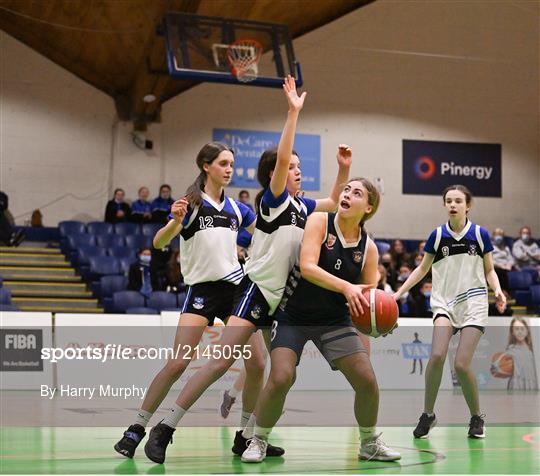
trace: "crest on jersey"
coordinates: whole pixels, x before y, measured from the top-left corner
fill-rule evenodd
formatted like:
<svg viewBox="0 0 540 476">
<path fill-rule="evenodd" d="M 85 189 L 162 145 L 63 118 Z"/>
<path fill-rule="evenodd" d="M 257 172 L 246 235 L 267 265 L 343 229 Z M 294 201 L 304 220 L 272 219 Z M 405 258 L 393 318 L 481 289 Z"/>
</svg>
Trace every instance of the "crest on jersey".
<svg viewBox="0 0 540 476">
<path fill-rule="evenodd" d="M 469 244 L 469 247 L 468 254 L 472 256 L 476 256 L 477 254 L 476 244 Z"/>
<path fill-rule="evenodd" d="M 354 263 L 359 263 L 362 261 L 363 255 L 362 251 L 354 251 L 352 254 L 352 256 Z"/>
<path fill-rule="evenodd" d="M 327 238 L 326 245 L 327 249 L 331 250 L 333 247 L 336 241 L 336 236 L 332 234 L 329 233 Z"/>
<path fill-rule="evenodd" d="M 259 305 L 255 305 L 250 314 L 253 319 L 259 319 L 260 317 L 261 312 L 261 308 Z"/>
<path fill-rule="evenodd" d="M 444 257 L 447 257 L 449 254 L 449 247 L 447 246 L 443 246 L 442 249 L 442 253 Z"/>
<path fill-rule="evenodd" d="M 204 307 L 204 298 L 202 297 L 195 297 L 194 300 L 193 304 L 193 308 L 200 310 L 201 309 Z"/>
<path fill-rule="evenodd" d="M 238 223 L 237 219 L 233 218 L 231 220 L 230 229 L 233 231 L 237 231 L 238 229 Z"/>
</svg>

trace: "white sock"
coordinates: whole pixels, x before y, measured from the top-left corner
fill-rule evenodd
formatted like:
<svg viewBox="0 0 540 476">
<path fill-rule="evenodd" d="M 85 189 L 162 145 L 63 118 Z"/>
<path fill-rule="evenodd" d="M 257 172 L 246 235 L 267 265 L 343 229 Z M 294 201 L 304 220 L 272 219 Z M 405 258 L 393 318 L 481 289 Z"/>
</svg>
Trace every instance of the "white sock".
<svg viewBox="0 0 540 476">
<path fill-rule="evenodd" d="M 430 416 L 430 418 L 434 416 L 434 413 L 426 413 L 429 418 Z"/>
<path fill-rule="evenodd" d="M 270 434 L 273 428 L 266 428 L 255 425 L 254 430 L 254 435 L 263 440 L 267 441 Z"/>
<path fill-rule="evenodd" d="M 256 416 L 253 412 L 250 417 L 242 433 L 242 436 L 247 439 L 249 439 L 253 437 L 254 433 L 254 428 L 256 424 Z"/>
<path fill-rule="evenodd" d="M 250 420 L 252 413 L 250 412 L 241 411 L 241 417 L 240 428 L 243 429 L 245 428 L 248 423 L 249 419 Z"/>
<path fill-rule="evenodd" d="M 376 431 L 376 427 L 359 427 L 360 435 L 361 442 L 363 443 L 372 439 Z"/>
<path fill-rule="evenodd" d="M 175 404 L 168 416 L 162 421 L 162 423 L 172 428 L 176 428 L 180 420 L 184 415 L 187 411 L 176 404 Z"/>
<path fill-rule="evenodd" d="M 233 386 L 228 392 L 229 396 L 236 399 L 238 397 L 239 391 Z"/>
<path fill-rule="evenodd" d="M 134 424 L 138 424 L 144 428 L 146 428 L 147 425 L 153 414 L 142 409 L 138 409 L 137 416 Z"/>
</svg>

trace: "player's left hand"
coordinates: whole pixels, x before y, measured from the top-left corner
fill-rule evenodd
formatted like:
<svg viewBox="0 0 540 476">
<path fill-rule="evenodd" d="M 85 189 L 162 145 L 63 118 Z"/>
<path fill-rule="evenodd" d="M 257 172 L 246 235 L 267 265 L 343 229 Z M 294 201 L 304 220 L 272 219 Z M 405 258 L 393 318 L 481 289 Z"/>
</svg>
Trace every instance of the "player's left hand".
<svg viewBox="0 0 540 476">
<path fill-rule="evenodd" d="M 495 291 L 495 296 L 497 303 L 505 304 L 505 306 L 507 302 L 506 297 L 502 290 L 501 289 L 497 289 L 499 290 Z"/>
<path fill-rule="evenodd" d="M 344 144 L 340 144 L 338 147 L 337 155 L 336 156 L 338 163 L 339 166 L 347 167 L 347 168 L 351 166 L 352 162 L 352 150 L 348 145 Z"/>
</svg>

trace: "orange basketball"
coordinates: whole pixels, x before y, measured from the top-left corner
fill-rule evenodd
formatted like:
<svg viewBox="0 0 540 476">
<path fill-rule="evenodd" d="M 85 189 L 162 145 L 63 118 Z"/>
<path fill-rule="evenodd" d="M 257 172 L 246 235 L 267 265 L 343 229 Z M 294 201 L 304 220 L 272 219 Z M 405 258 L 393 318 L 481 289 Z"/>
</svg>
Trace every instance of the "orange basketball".
<svg viewBox="0 0 540 476">
<path fill-rule="evenodd" d="M 492 355 L 490 371 L 494 378 L 508 378 L 512 376 L 514 371 L 514 363 L 513 358 L 510 354 L 503 352 L 498 352 Z"/>
<path fill-rule="evenodd" d="M 351 316 L 353 322 L 360 332 L 373 337 L 377 337 L 387 333 L 393 329 L 397 322 L 399 314 L 397 303 L 390 294 L 378 289 L 367 289 L 362 292 L 370 304 L 369 308 L 364 308 L 364 313 L 360 316 Z"/>
</svg>

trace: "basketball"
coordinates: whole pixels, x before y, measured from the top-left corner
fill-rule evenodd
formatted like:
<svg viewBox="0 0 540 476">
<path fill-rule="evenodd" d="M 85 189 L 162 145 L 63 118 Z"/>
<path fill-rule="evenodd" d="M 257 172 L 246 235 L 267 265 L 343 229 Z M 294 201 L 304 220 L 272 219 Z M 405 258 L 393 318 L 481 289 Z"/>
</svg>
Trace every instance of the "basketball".
<svg viewBox="0 0 540 476">
<path fill-rule="evenodd" d="M 510 354 L 503 352 L 498 352 L 492 355 L 490 371 L 494 378 L 508 378 L 512 376 L 514 371 L 514 363 L 513 358 Z"/>
<path fill-rule="evenodd" d="M 373 337 L 377 337 L 385 334 L 391 331 L 396 324 L 399 314 L 397 303 L 390 294 L 378 289 L 367 289 L 362 292 L 370 304 L 369 308 L 364 307 L 364 314 L 360 316 L 351 316 L 354 324 L 358 329 L 362 333 Z"/>
</svg>

